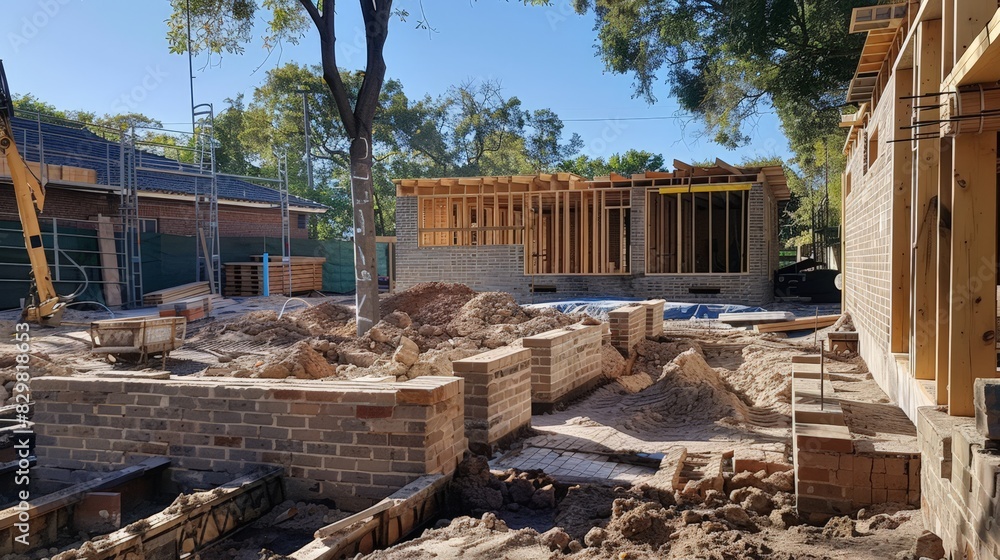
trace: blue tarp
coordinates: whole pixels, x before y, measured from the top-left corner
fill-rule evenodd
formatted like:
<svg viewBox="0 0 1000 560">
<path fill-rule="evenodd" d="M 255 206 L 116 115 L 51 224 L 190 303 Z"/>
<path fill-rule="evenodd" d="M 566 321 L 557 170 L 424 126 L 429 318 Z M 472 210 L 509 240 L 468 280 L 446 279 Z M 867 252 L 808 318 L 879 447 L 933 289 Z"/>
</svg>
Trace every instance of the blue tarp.
<svg viewBox="0 0 1000 560">
<path fill-rule="evenodd" d="M 664 308 L 664 320 L 711 319 L 717 319 L 720 313 L 741 313 L 766 311 L 762 308 L 738 305 L 718 304 L 695 304 L 689 303 L 667 302 Z M 529 305 L 534 308 L 553 308 L 564 313 L 585 313 L 600 320 L 607 320 L 608 312 L 631 303 L 645 300 L 621 298 L 615 299 L 584 298 L 580 299 L 565 300 Z"/>
</svg>

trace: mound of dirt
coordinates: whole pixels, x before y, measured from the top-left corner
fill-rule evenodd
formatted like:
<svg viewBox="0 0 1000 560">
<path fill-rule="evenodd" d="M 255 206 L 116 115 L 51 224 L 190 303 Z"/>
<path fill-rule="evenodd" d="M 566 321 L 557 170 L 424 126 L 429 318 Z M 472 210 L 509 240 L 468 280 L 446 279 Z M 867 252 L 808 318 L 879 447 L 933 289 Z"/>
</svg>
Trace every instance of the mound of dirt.
<svg viewBox="0 0 1000 560">
<path fill-rule="evenodd" d="M 709 366 L 702 355 L 693 347 L 676 356 L 673 360 L 664 366 L 660 378 L 645 393 L 656 392 L 657 398 L 647 400 L 648 404 L 638 409 L 631 410 L 632 416 L 665 416 L 688 419 L 714 419 L 730 417 L 739 422 L 746 418 L 747 406 L 740 398 L 724 381 L 719 372 Z"/>
<path fill-rule="evenodd" d="M 398 310 L 406 313 L 416 324 L 446 325 L 457 315 L 459 310 L 475 296 L 476 292 L 467 286 L 460 284 L 452 284 L 437 282 L 417 284 L 406 290 L 390 296 L 381 302 L 381 315 L 386 316 L 393 312 Z"/>
<path fill-rule="evenodd" d="M 276 345 L 287 345 L 311 336 L 308 326 L 298 324 L 292 314 L 287 314 L 279 320 L 277 311 L 253 311 L 240 316 L 230 321 L 214 323 L 207 326 L 197 335 L 196 339 L 207 339 L 237 335 L 244 335 L 250 339 L 258 343 Z"/>
<path fill-rule="evenodd" d="M 322 353 L 306 342 L 298 342 L 290 351 L 271 355 L 258 367 L 254 368 L 249 377 L 273 379 L 284 379 L 290 377 L 301 379 L 318 379 L 331 376 L 336 374 L 336 367 L 330 364 Z"/>
<path fill-rule="evenodd" d="M 769 346 L 751 343 L 742 349 L 742 363 L 736 370 L 718 369 L 727 383 L 741 394 L 754 406 L 771 408 L 777 412 L 784 414 L 791 414 L 791 357 L 800 353 L 793 350 L 782 350 Z"/>
<path fill-rule="evenodd" d="M 302 310 L 296 311 L 293 315 L 296 320 L 297 324 L 307 329 L 312 336 L 335 335 L 352 336 L 356 331 L 354 310 L 349 307 L 331 302 L 324 303 Z"/>
</svg>

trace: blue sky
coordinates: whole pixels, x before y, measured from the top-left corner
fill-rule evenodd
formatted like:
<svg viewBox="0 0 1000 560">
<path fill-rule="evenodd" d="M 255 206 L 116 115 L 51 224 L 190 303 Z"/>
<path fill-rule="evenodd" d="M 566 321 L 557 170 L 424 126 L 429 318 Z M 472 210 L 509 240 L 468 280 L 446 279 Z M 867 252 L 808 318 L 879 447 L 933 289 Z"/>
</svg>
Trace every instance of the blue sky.
<svg viewBox="0 0 1000 560">
<path fill-rule="evenodd" d="M 584 154 L 603 157 L 632 148 L 663 154 L 667 160 L 693 161 L 720 158 L 736 164 L 745 157 L 778 155 L 788 157 L 788 146 L 774 115 L 763 115 L 752 134 L 754 141 L 744 149 L 728 150 L 713 143 L 688 117 L 652 120 L 648 117 L 678 117 L 678 112 L 666 85 L 661 85 L 655 106 L 633 97 L 631 77 L 607 73 L 594 49 L 593 16 L 576 16 L 570 8 L 570 0 L 556 0 L 553 7 L 525 7 L 520 0 L 473 0 L 424 1 L 425 13 L 435 32 L 414 29 L 420 8 L 415 0 L 397 0 L 396 6 L 410 10 L 410 22 L 395 22 L 385 49 L 389 76 L 401 80 L 409 97 L 444 94 L 450 86 L 471 80 L 500 79 L 506 94 L 519 97 L 527 109 L 551 108 L 565 121 L 567 133 L 578 132 L 585 140 Z M 164 34 L 170 9 L 168 0 L 6 0 L 0 26 L 0 52 L 14 93 L 31 93 L 57 107 L 107 113 L 137 111 L 161 120 L 167 128 L 187 129 L 191 118 L 187 57 L 169 54 Z M 298 45 L 285 45 L 269 57 L 258 42 L 247 46 L 245 54 L 212 59 L 195 58 L 195 100 L 225 107 L 224 100 L 243 91 L 249 99 L 269 68 L 291 61 L 314 64 L 319 62 L 319 40 L 310 31 Z M 341 0 L 338 21 L 338 54 L 340 66 L 355 69 L 365 64 L 357 3 Z"/>
</svg>

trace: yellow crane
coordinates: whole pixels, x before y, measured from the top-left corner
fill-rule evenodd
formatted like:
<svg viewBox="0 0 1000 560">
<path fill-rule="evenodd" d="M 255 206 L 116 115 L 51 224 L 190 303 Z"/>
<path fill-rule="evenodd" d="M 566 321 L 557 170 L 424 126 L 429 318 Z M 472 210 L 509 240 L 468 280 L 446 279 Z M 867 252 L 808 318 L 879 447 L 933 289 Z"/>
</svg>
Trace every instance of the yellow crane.
<svg viewBox="0 0 1000 560">
<path fill-rule="evenodd" d="M 44 209 L 45 197 L 45 186 L 31 171 L 17 149 L 12 130 L 13 104 L 2 62 L 0 60 L 0 157 L 4 157 L 11 175 L 22 229 L 31 267 L 31 285 L 22 314 L 22 320 L 48 326 L 58 326 L 65 306 L 72 301 L 72 296 L 59 296 L 56 292 L 52 281 L 43 243 L 38 216 Z"/>
</svg>

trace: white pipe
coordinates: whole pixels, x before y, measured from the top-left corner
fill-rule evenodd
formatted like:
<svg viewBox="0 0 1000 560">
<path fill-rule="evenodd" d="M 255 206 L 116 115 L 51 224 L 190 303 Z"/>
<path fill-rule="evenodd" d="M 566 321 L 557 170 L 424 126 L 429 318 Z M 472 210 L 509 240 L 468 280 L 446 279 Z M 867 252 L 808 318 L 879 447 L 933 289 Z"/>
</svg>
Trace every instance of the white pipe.
<svg viewBox="0 0 1000 560">
<path fill-rule="evenodd" d="M 312 304 L 300 298 L 295 297 L 287 299 L 283 305 L 279 313 L 278 318 L 280 320 L 283 314 L 288 303 L 294 300 L 299 301 L 303 303 L 308 307 L 312 307 Z"/>
</svg>

